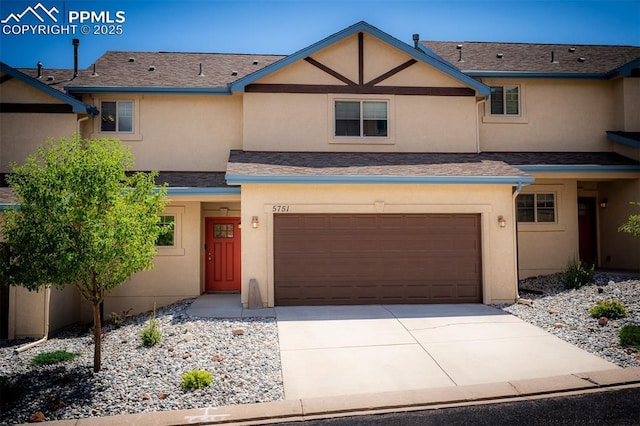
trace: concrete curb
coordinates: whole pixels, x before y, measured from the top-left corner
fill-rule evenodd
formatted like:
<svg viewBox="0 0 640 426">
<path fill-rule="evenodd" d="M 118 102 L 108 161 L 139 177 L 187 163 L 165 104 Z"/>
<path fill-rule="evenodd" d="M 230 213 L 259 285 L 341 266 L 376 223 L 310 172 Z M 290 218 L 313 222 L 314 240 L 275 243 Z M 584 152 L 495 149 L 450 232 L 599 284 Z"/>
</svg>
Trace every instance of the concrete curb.
<svg viewBox="0 0 640 426">
<path fill-rule="evenodd" d="M 640 386 L 640 367 L 630 367 L 560 376 L 475 385 L 449 387 L 320 398 L 276 401 L 264 403 L 183 410 L 167 411 L 50 422 L 51 424 L 68 426 L 139 425 L 155 425 L 159 426 L 193 424 L 205 425 L 226 424 L 261 424 L 314 419 L 386 412 L 415 410 L 514 400 L 563 393 L 579 393 L 602 390 L 623 385 Z"/>
</svg>

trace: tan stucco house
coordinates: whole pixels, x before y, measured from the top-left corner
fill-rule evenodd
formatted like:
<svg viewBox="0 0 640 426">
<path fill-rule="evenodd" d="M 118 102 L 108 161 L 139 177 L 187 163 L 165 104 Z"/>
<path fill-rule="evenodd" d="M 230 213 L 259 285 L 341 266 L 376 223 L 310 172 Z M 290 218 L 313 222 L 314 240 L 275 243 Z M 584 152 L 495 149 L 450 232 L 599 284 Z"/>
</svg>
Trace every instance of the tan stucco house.
<svg viewBox="0 0 640 426">
<path fill-rule="evenodd" d="M 0 173 L 7 173 L 9 161 L 20 162 L 47 137 L 78 132 L 87 137 L 118 137 L 132 147 L 138 170 L 160 170 L 160 182 L 168 182 L 170 202 L 162 220 L 175 223 L 174 232 L 161 242 L 153 271 L 140 273 L 107 297 L 103 312 L 142 311 L 207 292 L 238 291 L 245 306 L 252 291 L 258 291 L 265 306 L 298 305 L 405 303 L 503 303 L 517 300 L 517 279 L 561 271 L 570 259 L 579 258 L 603 268 L 640 270 L 640 240 L 616 230 L 635 209 L 628 202 L 640 200 L 640 47 L 458 42 L 402 42 L 362 21 L 288 56 L 264 55 L 108 51 L 86 70 L 15 69 L 2 63 L 0 82 Z M 34 294 L 13 287 L 5 292 L 4 325 L 8 337 L 40 336 L 50 329 L 91 317 L 72 289 Z M 0 206 L 16 203 L 2 178 Z"/>
</svg>

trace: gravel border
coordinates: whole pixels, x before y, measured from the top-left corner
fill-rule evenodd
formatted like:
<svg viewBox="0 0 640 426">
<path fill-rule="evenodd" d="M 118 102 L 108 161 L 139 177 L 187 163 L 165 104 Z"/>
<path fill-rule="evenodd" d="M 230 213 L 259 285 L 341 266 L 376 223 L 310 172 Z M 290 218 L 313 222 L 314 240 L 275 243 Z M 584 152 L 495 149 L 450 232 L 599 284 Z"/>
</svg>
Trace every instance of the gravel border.
<svg viewBox="0 0 640 426">
<path fill-rule="evenodd" d="M 556 274 L 525 279 L 520 282 L 520 297 L 531 300 L 532 306 L 523 304 L 497 305 L 495 306 L 518 317 L 584 350 L 622 367 L 640 366 L 640 350 L 632 347 L 622 347 L 619 342 L 619 330 L 626 324 L 640 325 L 640 280 L 637 275 L 633 276 L 611 273 L 596 273 L 592 283 L 577 289 L 565 290 L 560 282 L 561 274 Z M 618 300 L 624 304 L 628 312 L 626 317 L 614 320 L 607 320 L 606 325 L 599 325 L 599 318 L 592 318 L 588 310 L 600 300 Z"/>
<path fill-rule="evenodd" d="M 102 370 L 93 375 L 93 338 L 88 329 L 72 329 L 18 355 L 13 351 L 26 341 L 0 346 L 0 424 L 26 423 L 30 416 L 39 411 L 49 420 L 83 418 L 166 410 L 184 409 L 264 402 L 284 399 L 277 330 L 277 325 L 274 318 L 249 318 L 228 320 L 190 317 L 185 313 L 193 298 L 158 310 L 156 316 L 162 335 L 161 343 L 149 348 L 142 346 L 141 330 L 148 325 L 149 315 L 142 315 L 131 318 L 121 327 L 105 326 L 102 347 Z M 181 389 L 181 374 L 193 369 L 207 370 L 214 375 L 211 385 L 201 390 L 186 392 Z M 75 360 L 47 366 L 31 366 L 30 360 L 39 353 L 61 350 L 80 353 Z"/>
</svg>

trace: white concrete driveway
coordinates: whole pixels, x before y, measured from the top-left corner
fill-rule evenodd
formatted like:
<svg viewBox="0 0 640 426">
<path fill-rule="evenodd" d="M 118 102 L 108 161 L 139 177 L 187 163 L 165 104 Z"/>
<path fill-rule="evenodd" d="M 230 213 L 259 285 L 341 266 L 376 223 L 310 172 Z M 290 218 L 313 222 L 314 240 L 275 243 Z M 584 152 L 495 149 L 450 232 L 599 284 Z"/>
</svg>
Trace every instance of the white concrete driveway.
<svg viewBox="0 0 640 426">
<path fill-rule="evenodd" d="M 298 307 L 276 307 L 276 311 L 285 395 L 285 399 L 295 399 L 480 384 L 563 375 L 590 371 L 615 369 L 615 365 L 578 348 L 512 315 L 486 305 L 470 304 L 466 305 L 389 305 Z"/>
</svg>

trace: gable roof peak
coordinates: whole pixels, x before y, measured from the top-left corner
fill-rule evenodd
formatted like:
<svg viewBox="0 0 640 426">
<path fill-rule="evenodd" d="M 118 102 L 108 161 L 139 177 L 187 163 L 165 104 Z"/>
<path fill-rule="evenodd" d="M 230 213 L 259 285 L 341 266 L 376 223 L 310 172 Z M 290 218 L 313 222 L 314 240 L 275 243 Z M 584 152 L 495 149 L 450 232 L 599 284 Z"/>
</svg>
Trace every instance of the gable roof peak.
<svg viewBox="0 0 640 426">
<path fill-rule="evenodd" d="M 407 54 L 417 61 L 425 63 L 449 75 L 475 90 L 478 96 L 488 96 L 490 92 L 489 87 L 460 71 L 450 63 L 438 56 L 427 48 L 416 48 L 403 42 L 372 25 L 364 21 L 360 21 L 352 25 L 275 62 L 262 69 L 237 80 L 230 85 L 231 91 L 244 91 L 246 86 L 258 80 L 297 61 L 305 58 L 321 50 L 357 33 L 364 32 L 390 45 Z"/>
</svg>

